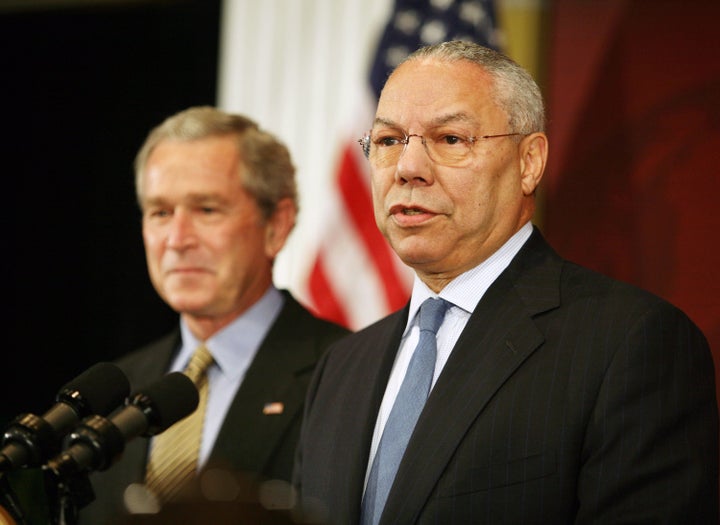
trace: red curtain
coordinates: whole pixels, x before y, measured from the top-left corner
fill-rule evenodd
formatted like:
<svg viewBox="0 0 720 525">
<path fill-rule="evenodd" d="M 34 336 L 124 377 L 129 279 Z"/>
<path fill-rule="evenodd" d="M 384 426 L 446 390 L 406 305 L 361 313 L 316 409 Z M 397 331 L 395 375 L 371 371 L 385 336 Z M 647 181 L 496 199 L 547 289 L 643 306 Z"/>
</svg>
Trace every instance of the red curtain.
<svg viewBox="0 0 720 525">
<path fill-rule="evenodd" d="M 551 150 L 545 189 L 544 230 L 548 238 L 565 257 L 651 291 L 679 306 L 701 327 L 709 341 L 715 358 L 716 378 L 720 367 L 720 150 L 720 38 L 717 31 L 720 3 L 716 0 L 593 1 L 555 0 L 550 14 L 548 80 L 547 85 Z"/>
</svg>

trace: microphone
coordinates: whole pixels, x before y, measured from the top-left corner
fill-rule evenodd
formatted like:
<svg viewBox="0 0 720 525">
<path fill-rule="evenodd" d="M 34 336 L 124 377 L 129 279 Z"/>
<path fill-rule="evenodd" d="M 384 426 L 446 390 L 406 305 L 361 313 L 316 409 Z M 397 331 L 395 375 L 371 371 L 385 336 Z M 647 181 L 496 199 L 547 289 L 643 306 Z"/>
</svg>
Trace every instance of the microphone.
<svg viewBox="0 0 720 525">
<path fill-rule="evenodd" d="M 192 413 L 197 407 L 199 399 L 197 388 L 189 377 L 180 372 L 174 372 L 167 375 L 144 390 L 129 397 L 125 402 L 125 406 L 108 419 L 97 415 L 85 418 L 80 426 L 70 434 L 67 448 L 53 459 L 49 461 L 45 467 L 59 479 L 66 479 L 81 473 L 109 468 L 124 450 L 125 443 L 140 435 L 150 437 L 163 431 L 181 419 Z"/>
<path fill-rule="evenodd" d="M 26 466 L 38 466 L 60 451 L 62 438 L 78 424 L 83 417 L 96 413 L 107 414 L 121 404 L 130 391 L 128 379 L 118 367 L 110 363 L 97 363 L 61 388 L 56 396 L 56 404 L 41 417 L 33 414 L 21 414 L 7 426 L 2 439 L 2 449 L 0 453 L 0 473 Z"/>
</svg>

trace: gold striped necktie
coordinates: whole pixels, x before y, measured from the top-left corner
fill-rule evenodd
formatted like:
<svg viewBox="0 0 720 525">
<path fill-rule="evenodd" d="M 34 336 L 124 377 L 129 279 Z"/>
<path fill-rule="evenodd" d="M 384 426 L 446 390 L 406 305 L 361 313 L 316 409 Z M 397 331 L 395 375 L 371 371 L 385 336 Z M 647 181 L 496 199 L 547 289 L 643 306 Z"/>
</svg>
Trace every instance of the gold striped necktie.
<svg viewBox="0 0 720 525">
<path fill-rule="evenodd" d="M 146 484 L 162 503 L 175 498 L 183 487 L 196 473 L 208 392 L 207 369 L 213 362 L 213 357 L 205 345 L 201 345 L 194 352 L 187 367 L 184 372 L 197 386 L 199 394 L 199 404 L 194 412 L 154 438 L 146 473 Z"/>
</svg>

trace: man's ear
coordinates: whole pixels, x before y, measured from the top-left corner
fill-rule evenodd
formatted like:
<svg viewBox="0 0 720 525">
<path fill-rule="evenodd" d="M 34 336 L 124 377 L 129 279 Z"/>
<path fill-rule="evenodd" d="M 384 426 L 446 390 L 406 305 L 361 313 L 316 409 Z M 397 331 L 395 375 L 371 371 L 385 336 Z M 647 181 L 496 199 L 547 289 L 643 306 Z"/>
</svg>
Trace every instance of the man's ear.
<svg viewBox="0 0 720 525">
<path fill-rule="evenodd" d="M 527 136 L 521 141 L 520 148 L 521 183 L 523 194 L 526 196 L 532 195 L 535 191 L 541 180 L 545 169 L 548 155 L 548 143 L 547 136 L 542 132 L 536 132 Z"/>
<path fill-rule="evenodd" d="M 267 221 L 265 229 L 265 252 L 268 257 L 274 259 L 285 244 L 286 241 L 295 224 L 297 212 L 296 206 L 291 198 L 284 198 L 279 201 L 273 214 Z"/>
</svg>

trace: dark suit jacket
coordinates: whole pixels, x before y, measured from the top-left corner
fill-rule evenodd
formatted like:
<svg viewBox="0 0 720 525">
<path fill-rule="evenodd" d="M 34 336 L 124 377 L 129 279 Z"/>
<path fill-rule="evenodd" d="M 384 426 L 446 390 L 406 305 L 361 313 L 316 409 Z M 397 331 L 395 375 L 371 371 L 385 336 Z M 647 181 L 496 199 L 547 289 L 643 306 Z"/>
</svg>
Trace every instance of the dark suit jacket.
<svg viewBox="0 0 720 525">
<path fill-rule="evenodd" d="M 314 317 L 284 290 L 285 304 L 258 351 L 230 407 L 207 464 L 253 475 L 258 479 L 275 479 L 290 480 L 295 449 L 299 435 L 304 397 L 313 370 L 320 356 L 331 342 L 348 333 L 345 329 Z M 90 479 L 97 499 L 80 512 L 80 524 L 101 525 L 112 522 L 124 514 L 123 491 L 130 483 L 143 482 L 147 453 L 148 439 L 138 438 L 129 443 L 119 461 L 104 472 L 95 473 Z M 118 364 L 129 377 L 133 391 L 157 380 L 167 372 L 171 361 L 180 344 L 179 328 L 167 336 L 121 359 Z M 283 402 L 284 410 L 280 415 L 263 415 L 263 407 L 267 402 Z"/>
<path fill-rule="evenodd" d="M 652 295 L 560 259 L 536 230 L 517 256 L 486 293 L 469 320 L 427 401 L 407 448 L 380 523 L 427 524 L 717 523 L 718 473 L 718 420 L 712 359 L 704 336 L 681 311 Z M 334 524 L 358 524 L 369 450 L 375 421 L 408 314 L 407 308 L 333 345 L 318 366 L 309 390 L 294 479 L 304 503 Z"/>
</svg>

